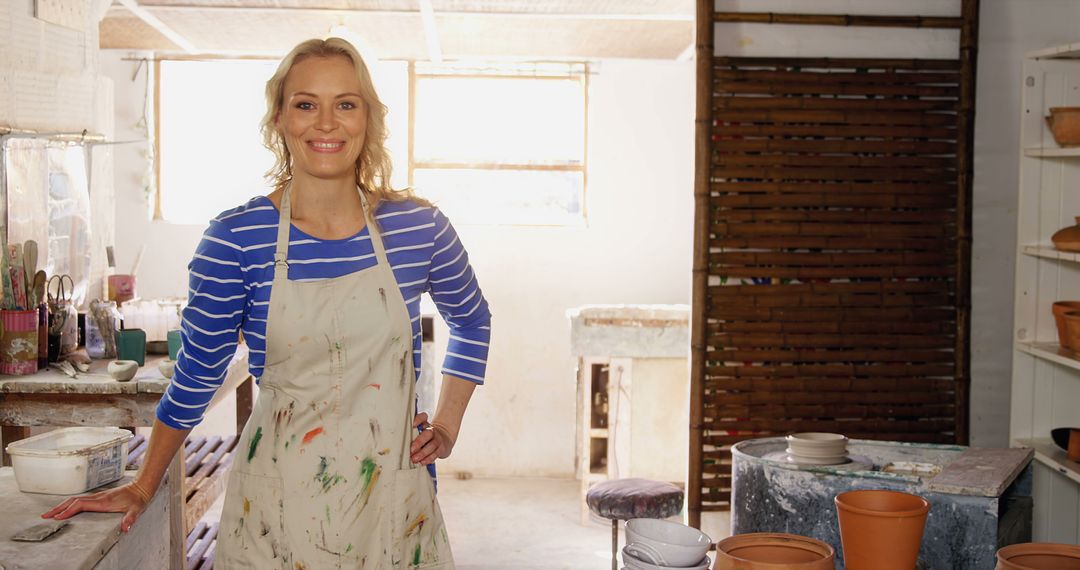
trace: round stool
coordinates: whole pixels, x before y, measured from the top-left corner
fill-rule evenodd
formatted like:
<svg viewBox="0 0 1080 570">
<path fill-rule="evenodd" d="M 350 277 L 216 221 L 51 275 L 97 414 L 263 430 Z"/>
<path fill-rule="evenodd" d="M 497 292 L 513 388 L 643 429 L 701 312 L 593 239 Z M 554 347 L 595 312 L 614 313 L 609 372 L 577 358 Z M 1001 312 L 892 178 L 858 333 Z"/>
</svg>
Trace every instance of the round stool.
<svg viewBox="0 0 1080 570">
<path fill-rule="evenodd" d="M 628 478 L 605 481 L 597 484 L 588 490 L 585 501 L 593 514 L 612 520 L 612 570 L 618 570 L 617 560 L 618 546 L 618 521 L 639 518 L 649 518 L 664 519 L 675 515 L 682 511 L 684 492 L 673 484 L 638 478 Z"/>
</svg>

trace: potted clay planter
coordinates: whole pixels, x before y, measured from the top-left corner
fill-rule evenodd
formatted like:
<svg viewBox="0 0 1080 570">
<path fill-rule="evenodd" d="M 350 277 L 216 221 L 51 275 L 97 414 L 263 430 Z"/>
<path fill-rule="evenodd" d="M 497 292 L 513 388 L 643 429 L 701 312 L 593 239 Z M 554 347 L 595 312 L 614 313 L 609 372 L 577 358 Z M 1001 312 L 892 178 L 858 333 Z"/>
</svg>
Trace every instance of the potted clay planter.
<svg viewBox="0 0 1080 570">
<path fill-rule="evenodd" d="M 1046 117 L 1046 121 L 1058 145 L 1065 147 L 1080 145 L 1080 107 L 1051 107 L 1049 110 L 1050 116 Z"/>
<path fill-rule="evenodd" d="M 1049 543 L 1022 543 L 1004 547 L 998 550 L 996 570 L 1080 570 L 1080 546 Z"/>
<path fill-rule="evenodd" d="M 1080 311 L 1074 310 L 1065 313 L 1063 316 L 1066 336 L 1065 341 L 1065 347 L 1074 351 L 1080 350 Z"/>
<path fill-rule="evenodd" d="M 916 566 L 926 519 L 930 506 L 924 498 L 906 493 L 886 490 L 856 490 L 839 494 L 835 498 L 839 522 L 843 555 L 846 570 L 913 570 Z"/>
<path fill-rule="evenodd" d="M 1064 348 L 1073 348 L 1068 342 L 1064 315 L 1069 312 L 1074 311 L 1080 311 L 1080 301 L 1059 301 L 1052 304 L 1052 310 L 1058 334 L 1059 344 Z"/>
<path fill-rule="evenodd" d="M 1080 216 L 1075 218 L 1076 225 L 1071 226 L 1060 229 L 1051 236 L 1051 240 L 1057 250 L 1068 252 L 1080 252 Z"/>
<path fill-rule="evenodd" d="M 835 553 L 833 548 L 828 544 L 818 540 L 796 535 L 780 533 L 748 533 L 729 537 L 717 542 L 715 570 L 835 570 Z"/>
</svg>

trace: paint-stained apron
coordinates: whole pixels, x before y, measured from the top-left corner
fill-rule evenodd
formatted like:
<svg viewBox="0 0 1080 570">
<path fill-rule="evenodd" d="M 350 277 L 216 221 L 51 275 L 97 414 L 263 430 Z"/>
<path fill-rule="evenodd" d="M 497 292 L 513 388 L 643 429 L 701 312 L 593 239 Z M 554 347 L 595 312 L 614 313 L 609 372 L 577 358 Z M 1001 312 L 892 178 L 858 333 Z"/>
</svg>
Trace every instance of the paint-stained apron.
<svg viewBox="0 0 1080 570">
<path fill-rule="evenodd" d="M 412 329 L 408 312 L 386 256 L 380 233 L 364 200 L 369 234 L 378 263 L 373 267 L 337 278 L 311 282 L 289 281 L 287 257 L 291 215 L 290 192 L 285 190 L 281 202 L 273 281 L 268 311 L 266 358 L 257 404 L 241 436 L 230 471 L 214 564 L 221 569 L 295 570 L 362 569 L 454 569 L 450 547 L 428 469 L 411 464 L 409 452 L 415 408 L 415 377 L 412 354 Z"/>
</svg>

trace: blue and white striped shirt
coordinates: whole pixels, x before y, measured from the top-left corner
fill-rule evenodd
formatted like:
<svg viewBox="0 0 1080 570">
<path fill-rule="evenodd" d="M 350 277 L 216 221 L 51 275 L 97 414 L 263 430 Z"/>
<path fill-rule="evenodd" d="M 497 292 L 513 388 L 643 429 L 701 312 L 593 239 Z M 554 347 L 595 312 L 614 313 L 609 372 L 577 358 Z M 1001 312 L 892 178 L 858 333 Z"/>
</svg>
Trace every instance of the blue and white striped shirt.
<svg viewBox="0 0 1080 570">
<path fill-rule="evenodd" d="M 222 213 L 209 224 L 189 266 L 189 301 L 182 315 L 181 329 L 183 344 L 171 383 L 157 408 L 157 419 L 176 429 L 190 429 L 199 423 L 215 391 L 220 387 L 237 344 L 237 330 L 242 330 L 249 349 L 249 369 L 254 378 L 261 378 L 265 357 L 267 315 L 273 276 L 273 260 L 279 216 L 275 205 L 262 195 L 237 208 Z M 421 362 L 420 299 L 428 291 L 451 331 L 442 373 L 482 384 L 486 369 L 491 315 L 464 250 L 449 220 L 437 209 L 412 202 L 381 202 L 376 213 L 388 259 L 412 321 L 414 366 L 419 378 Z M 289 280 L 315 281 L 334 278 L 374 266 L 377 262 L 367 225 L 353 237 L 337 240 L 324 240 L 311 237 L 295 227 L 290 227 Z"/>
</svg>

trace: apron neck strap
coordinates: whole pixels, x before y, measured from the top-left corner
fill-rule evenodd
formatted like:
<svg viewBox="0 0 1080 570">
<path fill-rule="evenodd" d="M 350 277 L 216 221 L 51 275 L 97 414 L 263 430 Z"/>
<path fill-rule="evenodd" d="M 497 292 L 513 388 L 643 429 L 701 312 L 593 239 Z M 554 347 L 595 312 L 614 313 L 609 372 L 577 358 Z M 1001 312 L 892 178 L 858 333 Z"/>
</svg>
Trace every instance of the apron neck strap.
<svg viewBox="0 0 1080 570">
<path fill-rule="evenodd" d="M 274 258 L 274 281 L 287 279 L 288 264 L 287 259 L 291 221 L 291 204 L 290 195 L 291 185 L 286 187 L 281 198 L 279 220 Z"/>
</svg>

